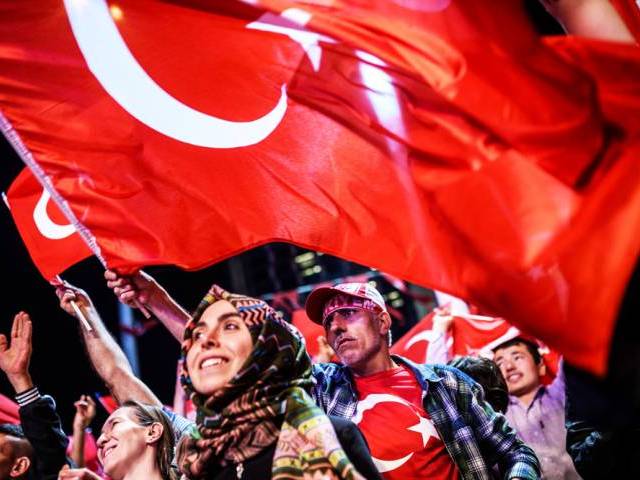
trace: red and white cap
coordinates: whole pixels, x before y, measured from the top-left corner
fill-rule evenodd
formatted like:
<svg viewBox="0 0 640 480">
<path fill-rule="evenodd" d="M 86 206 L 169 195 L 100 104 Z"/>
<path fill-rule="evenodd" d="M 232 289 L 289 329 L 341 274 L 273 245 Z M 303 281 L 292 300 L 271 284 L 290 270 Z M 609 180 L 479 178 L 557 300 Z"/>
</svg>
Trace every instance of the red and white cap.
<svg viewBox="0 0 640 480">
<path fill-rule="evenodd" d="M 322 325 L 325 317 L 337 310 L 345 308 L 359 308 L 374 311 L 387 311 L 384 299 L 378 290 L 368 283 L 354 282 L 352 283 L 344 283 L 329 287 L 319 287 L 312 291 L 306 301 L 305 308 L 308 317 L 315 323 Z"/>
</svg>

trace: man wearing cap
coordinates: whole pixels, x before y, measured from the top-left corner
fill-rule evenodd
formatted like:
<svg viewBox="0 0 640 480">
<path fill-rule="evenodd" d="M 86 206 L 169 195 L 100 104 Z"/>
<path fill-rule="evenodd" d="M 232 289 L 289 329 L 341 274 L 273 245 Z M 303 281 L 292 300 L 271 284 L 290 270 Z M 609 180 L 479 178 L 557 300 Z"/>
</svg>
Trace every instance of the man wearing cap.
<svg viewBox="0 0 640 480">
<path fill-rule="evenodd" d="M 315 289 L 307 299 L 306 310 L 310 319 L 324 327 L 328 341 L 342 364 L 327 363 L 314 365 L 314 373 L 317 383 L 313 393 L 318 404 L 329 414 L 349 419 L 359 425 L 370 446 L 376 465 L 386 479 L 488 479 L 492 477 L 492 466 L 497 465 L 502 478 L 539 479 L 539 464 L 533 451 L 518 439 L 502 415 L 497 413 L 484 401 L 481 387 L 462 372 L 446 366 L 419 365 L 389 353 L 391 320 L 382 295 L 368 283 L 347 283 Z"/>
</svg>

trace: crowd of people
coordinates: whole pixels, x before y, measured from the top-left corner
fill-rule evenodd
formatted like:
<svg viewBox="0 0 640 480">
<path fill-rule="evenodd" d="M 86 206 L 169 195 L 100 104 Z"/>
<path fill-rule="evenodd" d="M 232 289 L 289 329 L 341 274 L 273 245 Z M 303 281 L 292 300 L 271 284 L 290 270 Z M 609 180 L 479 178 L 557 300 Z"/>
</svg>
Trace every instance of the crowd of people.
<svg viewBox="0 0 640 480">
<path fill-rule="evenodd" d="M 32 351 L 32 320 L 24 311 L 15 315 L 10 338 L 0 334 L 0 368 L 12 385 L 19 408 L 20 425 L 0 424 L 0 480 L 13 478 L 134 480 L 139 479 L 395 479 L 426 478 L 449 479 L 560 479 L 599 478 L 625 471 L 616 458 L 619 434 L 599 431 L 576 418 L 567 418 L 563 367 L 549 385 L 542 382 L 546 367 L 534 339 L 521 336 L 495 347 L 492 359 L 472 357 L 446 358 L 447 316 L 441 314 L 440 335 L 432 341 L 430 361 L 421 365 L 390 353 L 392 321 L 382 295 L 369 283 L 348 283 L 315 289 L 306 301 L 307 317 L 324 328 L 327 343 L 339 361 L 313 363 L 300 333 L 264 301 L 212 286 L 192 315 L 185 311 L 153 278 L 141 271 L 129 277 L 106 271 L 107 284 L 124 304 L 150 310 L 182 345 L 181 383 L 197 411 L 195 422 L 170 411 L 134 373 L 125 355 L 108 331 L 86 292 L 65 283 L 56 288 L 61 308 L 74 317 L 84 316 L 79 326 L 89 360 L 119 406 L 104 423 L 97 441 L 99 468 L 87 465 L 84 456 L 84 431 L 95 414 L 95 404 L 88 395 L 78 399 L 70 449 L 53 398 L 39 391 L 28 370 Z M 632 37 L 607 2 L 544 1 L 570 31 L 625 41 Z M 599 30 L 592 32 L 594 14 L 574 14 L 588 4 L 599 4 Z"/>
<path fill-rule="evenodd" d="M 580 463 L 567 441 L 562 367 L 552 384 L 542 385 L 545 366 L 535 341 L 521 336 L 495 347 L 493 360 L 477 357 L 437 358 L 431 352 L 428 364 L 418 364 L 390 353 L 392 321 L 382 295 L 370 283 L 348 283 L 314 289 L 305 302 L 309 319 L 321 325 L 338 362 L 312 363 L 300 333 L 266 302 L 212 286 L 191 316 L 153 279 L 142 271 L 129 277 L 106 271 L 107 284 L 123 303 L 147 307 L 182 341 L 181 383 L 198 412 L 194 423 L 163 406 L 151 390 L 135 376 L 121 348 L 111 336 L 86 292 L 65 283 L 56 288 L 61 308 L 74 317 L 84 314 L 86 324 L 78 321 L 89 360 L 119 405 L 103 425 L 97 444 L 100 469 L 83 465 L 83 432 L 95 413 L 95 403 L 86 395 L 77 401 L 73 432 L 74 448 L 70 449 L 52 398 L 39 392 L 30 377 L 32 321 L 24 311 L 15 316 L 10 339 L 0 336 L 0 365 L 14 389 L 20 409 L 20 425 L 0 425 L 0 478 L 120 479 L 235 478 L 392 479 L 411 478 L 482 479 L 486 478 L 561 479 L 579 478 Z M 438 352 L 450 325 L 447 314 L 440 314 L 433 329 L 442 333 L 432 340 L 432 351 Z"/>
</svg>

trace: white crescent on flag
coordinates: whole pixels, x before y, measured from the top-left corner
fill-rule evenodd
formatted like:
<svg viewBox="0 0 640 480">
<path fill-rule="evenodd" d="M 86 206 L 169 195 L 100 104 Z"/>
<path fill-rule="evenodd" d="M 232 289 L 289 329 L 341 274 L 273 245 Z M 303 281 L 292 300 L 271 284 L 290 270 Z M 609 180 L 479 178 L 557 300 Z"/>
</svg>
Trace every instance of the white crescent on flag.
<svg viewBox="0 0 640 480">
<path fill-rule="evenodd" d="M 222 119 L 200 112 L 184 104 L 165 91 L 150 77 L 133 56 L 116 27 L 106 2 L 102 0 L 87 1 L 65 0 L 65 6 L 74 36 L 90 70 L 110 96 L 132 116 L 155 131 L 185 143 L 201 147 L 221 149 L 243 147 L 257 144 L 269 136 L 278 126 L 286 113 L 287 105 L 286 85 L 282 85 L 280 98 L 272 110 L 260 118 L 246 122 L 235 122 Z"/>
<path fill-rule="evenodd" d="M 54 240 L 59 240 L 68 237 L 76 232 L 76 230 L 74 226 L 70 224 L 61 225 L 54 222 L 49 216 L 47 212 L 47 205 L 50 199 L 50 193 L 43 187 L 43 191 L 33 211 L 33 218 L 36 226 L 40 233 L 45 237 Z"/>
</svg>

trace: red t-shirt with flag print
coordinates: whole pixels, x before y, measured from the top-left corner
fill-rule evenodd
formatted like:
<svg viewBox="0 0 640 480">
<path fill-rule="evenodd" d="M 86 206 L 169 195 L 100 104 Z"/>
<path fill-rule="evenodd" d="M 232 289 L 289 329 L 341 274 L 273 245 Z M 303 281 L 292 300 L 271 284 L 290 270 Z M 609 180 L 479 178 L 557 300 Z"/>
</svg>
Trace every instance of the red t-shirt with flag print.
<svg viewBox="0 0 640 480">
<path fill-rule="evenodd" d="M 355 379 L 359 399 L 356 414 L 352 420 L 359 426 L 370 447 L 374 463 L 386 480 L 430 479 L 451 480 L 458 478 L 458 471 L 438 434 L 432 421 L 422 405 L 422 390 L 415 377 L 406 367 L 401 366 L 380 373 Z"/>
</svg>

